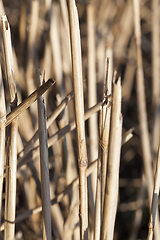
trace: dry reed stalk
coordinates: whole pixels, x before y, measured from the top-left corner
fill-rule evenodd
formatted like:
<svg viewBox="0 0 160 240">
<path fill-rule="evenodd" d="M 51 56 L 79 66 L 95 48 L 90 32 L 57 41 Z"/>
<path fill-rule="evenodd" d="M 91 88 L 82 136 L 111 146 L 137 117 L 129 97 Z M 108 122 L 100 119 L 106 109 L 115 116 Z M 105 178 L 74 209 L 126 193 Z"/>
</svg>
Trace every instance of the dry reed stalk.
<svg viewBox="0 0 160 240">
<path fill-rule="evenodd" d="M 107 171 L 108 173 L 106 181 L 106 187 L 103 212 L 102 220 L 101 233 L 101 238 L 99 238 L 103 240 L 105 239 L 112 240 L 113 238 L 114 229 L 116 213 L 117 209 L 118 196 L 119 184 L 119 170 L 120 158 L 121 144 L 122 126 L 121 105 L 121 82 L 120 77 L 117 82 L 118 83 L 114 82 L 113 87 L 113 101 L 112 105 L 111 122 L 109 144 L 108 160 Z"/>
<path fill-rule="evenodd" d="M 86 172 L 87 164 L 87 156 L 85 136 L 84 117 L 84 111 L 83 92 L 82 71 L 81 48 L 80 41 L 80 37 L 79 22 L 77 9 L 74 0 L 69 0 L 69 5 L 70 27 L 71 39 L 72 61 L 73 80 L 74 92 L 74 98 L 75 116 L 76 122 L 77 138 L 78 156 L 79 178 L 80 186 L 79 190 L 80 204 L 79 214 L 80 218 L 80 236 L 81 240 L 87 240 L 88 238 L 88 207 L 87 184 Z"/>
<path fill-rule="evenodd" d="M 66 75 L 70 75 L 71 73 L 71 53 L 70 38 L 69 23 L 69 19 L 67 6 L 67 2 L 64 0 L 60 0 L 61 15 L 63 22 L 61 34 L 62 34 L 62 40 L 65 36 L 65 41 L 62 41 L 62 52 L 63 70 Z"/>
<path fill-rule="evenodd" d="M 69 238 L 70 234 L 74 236 L 74 240 L 79 240 L 80 238 L 80 229 L 78 225 L 75 229 L 75 227 L 78 221 L 78 214 L 77 210 L 75 213 L 75 205 L 79 205 L 79 189 L 75 187 L 75 190 L 71 192 L 70 196 L 66 196 L 61 204 L 65 205 L 65 207 L 67 211 L 67 213 L 69 208 L 69 213 L 68 213 L 67 218 L 64 225 L 64 230 L 62 239 L 67 238 L 65 239 Z M 63 168 L 65 172 L 66 176 L 66 180 L 65 185 L 67 185 L 73 181 L 77 176 L 77 169 L 76 162 L 74 154 L 71 136 L 71 135 L 70 131 L 68 134 L 64 135 L 62 144 L 62 150 Z M 67 117 L 67 109 L 65 109 L 65 113 L 62 118 L 58 123 L 60 130 L 64 127 L 64 122 L 69 122 Z M 69 202 L 66 201 L 70 200 L 70 205 L 69 207 Z M 69 221 L 70 225 L 68 227 L 68 223 Z M 63 201 L 66 200 L 65 202 Z M 75 217 L 72 216 L 74 215 Z"/>
<path fill-rule="evenodd" d="M 111 108 L 109 108 L 110 103 L 110 99 L 109 99 L 112 92 L 112 70 L 109 65 L 109 59 L 106 55 L 106 65 L 105 70 L 106 68 L 106 74 L 104 82 L 103 98 L 102 111 L 102 128 L 101 133 L 102 133 L 100 142 L 101 148 L 101 213 L 103 217 L 104 200 L 105 196 L 106 179 L 107 169 L 107 167 L 108 149 L 109 141 L 110 123 L 111 113 Z M 116 72 L 115 70 L 114 77 L 114 81 L 116 76 Z M 108 103 L 109 101 L 109 105 Z"/>
<path fill-rule="evenodd" d="M 51 232 L 51 222 L 50 195 L 50 191 L 49 184 L 50 186 L 49 175 L 48 156 L 47 136 L 46 120 L 45 111 L 45 105 L 44 100 L 41 95 L 38 100 L 38 118 L 39 132 L 40 152 L 40 156 L 41 176 L 41 192 L 42 202 L 43 228 L 43 240 L 48 239 L 46 240 L 50 240 L 52 239 Z M 43 80 L 41 75 L 39 71 L 38 72 L 38 82 L 39 86 L 42 85 Z"/>
<path fill-rule="evenodd" d="M 96 80 L 96 62 L 95 35 L 95 12 L 94 5 L 90 3 L 90 4 L 87 5 L 87 31 L 88 37 L 87 41 L 88 51 L 88 106 L 89 108 L 93 106 L 97 103 Z M 89 122 L 89 142 L 90 158 L 90 162 L 94 161 L 98 156 L 98 148 L 97 137 L 98 133 L 97 124 L 97 114 L 95 113 L 90 117 Z M 94 204 L 95 204 L 96 186 L 97 171 L 95 170 L 91 176 L 91 185 L 92 187 Z"/>
<path fill-rule="evenodd" d="M 7 126 L 17 117 L 30 106 L 37 100 L 39 96 L 40 96 L 54 84 L 55 84 L 55 81 L 53 79 L 49 79 L 48 81 L 41 86 L 31 94 L 22 102 L 12 110 L 11 111 L 8 115 L 7 113 L 6 119 L 7 117 L 6 126 Z"/>
<path fill-rule="evenodd" d="M 149 204 L 151 208 L 152 197 L 153 187 L 153 176 L 151 160 L 151 155 L 150 144 L 148 128 L 147 119 L 146 105 L 145 94 L 144 80 L 143 69 L 142 53 L 141 48 L 141 35 L 140 20 L 140 16 L 139 1 L 137 0 L 133 0 L 133 5 L 134 25 L 135 35 L 136 47 L 137 67 L 137 74 L 136 78 L 137 88 L 137 94 L 138 110 L 140 129 L 141 133 L 140 134 L 142 146 L 142 151 L 144 166 L 145 175 L 147 183 L 148 192 Z M 159 233 L 159 227 L 157 223 L 157 227 L 155 227 L 155 239 L 159 239 L 160 234 Z M 159 216 L 157 213 L 157 220 L 159 224 Z"/>
<path fill-rule="evenodd" d="M 6 186 L 5 207 L 5 224 L 4 239 L 7 240 L 12 240 L 14 239 L 15 231 L 15 225 L 16 191 L 16 183 L 17 161 L 17 143 L 18 123 L 18 119 L 16 118 L 14 119 L 11 125 L 11 133 L 9 151 L 6 166 L 7 164 L 6 171 Z M 11 110 L 13 110 L 17 105 L 17 96 L 16 89 L 14 72 L 13 65 L 12 49 L 10 28 L 6 15 L 2 15 L 1 17 L 2 29 L 4 48 L 5 60 L 7 76 L 9 86 L 10 96 L 10 102 Z"/>
<path fill-rule="evenodd" d="M 156 159 L 157 160 L 160 135 L 160 82 L 159 84 L 160 74 L 159 70 L 160 64 L 160 49 L 159 44 L 160 38 L 159 34 L 160 34 L 159 26 L 160 28 L 160 16 L 158 8 L 159 8 L 159 0 L 153 0 L 152 3 L 152 80 L 152 102 L 154 114 L 154 119 L 153 123 L 151 147 L 153 163 L 155 168 Z"/>
<path fill-rule="evenodd" d="M 31 3 L 31 8 L 30 21 L 28 38 L 27 47 L 27 58 L 26 77 L 26 81 L 27 91 L 28 95 L 35 91 L 35 86 L 33 78 L 33 72 L 35 68 L 34 63 L 34 53 L 36 41 L 37 32 L 38 26 L 39 12 L 39 8 L 40 2 L 37 0 L 32 0 Z M 30 108 L 31 113 L 33 117 L 34 123 L 37 122 L 37 118 L 36 114 L 37 110 L 37 105 L 35 104 L 33 104 Z"/>
<path fill-rule="evenodd" d="M 34 52 L 33 54 L 34 45 L 36 40 L 36 36 L 38 27 L 39 9 L 39 1 L 37 0 L 32 0 L 31 3 L 31 7 L 30 24 L 30 29 L 28 37 L 27 50 L 28 55 L 27 64 L 27 69 L 26 73 L 27 81 L 27 85 L 28 89 L 27 89 L 29 94 L 34 91 L 34 87 L 35 88 L 33 84 L 35 84 L 30 80 L 32 80 L 32 76 L 33 62 Z"/>
<path fill-rule="evenodd" d="M 2 0 L 0 0 L 0 15 L 1 17 L 4 13 L 5 15 L 5 12 L 4 5 Z"/>
<path fill-rule="evenodd" d="M 69 212 L 67 218 L 65 222 L 64 228 L 63 239 L 65 235 L 66 237 L 65 230 L 66 232 L 73 235 L 73 239 L 76 240 L 80 240 L 80 226 L 78 225 L 77 224 L 79 218 L 76 205 L 79 205 L 79 190 L 77 186 L 69 195 L 70 204 L 69 208 Z M 65 135 L 66 141 L 66 147 L 63 151 L 63 160 L 65 169 L 66 179 L 66 185 L 70 184 L 78 175 L 77 170 L 76 160 L 75 157 L 73 144 L 72 139 L 71 132 L 70 132 Z M 69 121 L 68 105 L 66 109 L 65 108 L 65 113 L 64 118 L 65 116 L 65 122 L 68 123 Z M 69 221 L 70 225 L 68 227 L 68 223 Z"/>
<path fill-rule="evenodd" d="M 5 148 L 5 131 L 6 113 L 6 109 L 4 93 L 3 81 L 2 77 L 1 66 L 0 64 L 0 107 L 1 105 L 0 110 L 0 226 L 1 224 L 1 218 L 2 202 L 3 184 L 3 180 L 4 166 Z"/>
<path fill-rule="evenodd" d="M 77 224 L 79 218 L 76 205 L 79 204 L 79 191 L 78 187 L 74 189 L 69 196 L 70 198 L 71 203 L 69 211 L 70 213 L 70 215 L 68 215 L 69 222 L 71 222 L 71 229 L 73 225 L 73 236 L 74 240 L 80 240 L 80 228 Z M 71 183 L 78 175 L 77 170 L 76 161 L 74 153 L 73 143 L 72 142 L 71 133 L 68 133 L 66 136 L 67 141 L 68 155 L 66 170 L 66 183 L 67 185 Z"/>
<path fill-rule="evenodd" d="M 97 179 L 96 190 L 95 207 L 95 211 L 94 228 L 94 237 L 93 235 L 94 240 L 99 240 L 100 238 L 100 234 L 101 218 L 101 146 L 99 145 L 98 153 L 97 170 Z M 100 109 L 99 120 L 99 125 L 100 139 L 101 141 L 102 131 L 102 106 Z"/>
<path fill-rule="evenodd" d="M 54 174 L 52 177 L 50 187 L 51 198 L 54 198 L 56 195 L 57 186 L 59 186 L 58 182 L 58 178 L 61 173 L 62 165 L 62 145 L 61 145 L 58 140 L 53 146 L 52 144 L 52 149 L 54 154 L 55 162 Z M 52 205 L 51 209 L 52 225 L 56 227 L 54 227 L 55 237 L 62 239 L 63 239 L 63 235 L 64 231 L 63 227 L 64 225 L 64 219 L 59 204 L 54 204 L 56 205 Z M 58 129 L 58 127 L 55 120 L 49 128 L 48 131 L 49 136 L 56 132 Z M 57 217 L 58 215 L 58 219 Z"/>
<path fill-rule="evenodd" d="M 98 76 L 98 82 L 101 82 L 102 84 L 104 83 L 105 73 L 104 68 L 105 70 L 105 57 L 106 59 L 105 52 L 105 42 L 103 38 L 99 40 L 97 47 L 97 64 L 98 74 L 97 72 Z M 103 95 L 103 92 L 102 93 Z"/>
<path fill-rule="evenodd" d="M 153 238 L 153 234 L 155 222 L 157 207 L 159 194 L 160 184 L 160 148 L 159 146 L 158 154 L 156 170 L 155 174 L 154 187 L 152 199 L 152 205 L 151 210 L 149 223 L 148 228 L 149 228 L 147 240 L 152 240 Z"/>
<path fill-rule="evenodd" d="M 49 78 L 51 76 L 52 62 L 52 56 L 51 45 L 49 41 L 46 41 L 45 46 L 44 55 L 43 59 L 41 63 L 42 73 L 44 72 L 45 74 L 45 78 Z M 44 97 L 45 97 L 45 101 L 47 101 L 47 99 L 48 94 L 45 94 Z M 47 106 L 47 102 L 46 103 L 46 108 Z"/>
<path fill-rule="evenodd" d="M 151 148 L 153 163 L 154 168 L 152 169 L 155 169 L 155 165 L 158 154 L 158 144 L 160 137 L 160 97 L 157 101 L 157 102 L 154 109 L 155 110 L 154 113 L 153 124 L 152 133 L 151 144 Z"/>
<path fill-rule="evenodd" d="M 157 102 L 160 96 L 160 82 L 159 84 L 160 74 L 159 70 L 160 66 L 160 49 L 159 45 L 160 39 L 160 32 L 159 28 L 160 24 L 159 23 L 160 19 L 159 8 L 159 0 L 153 0 L 152 3 L 152 74 L 153 78 L 152 85 L 152 102 L 154 109 L 157 104 Z M 158 149 L 158 146 L 157 147 Z"/>
<path fill-rule="evenodd" d="M 54 2 L 52 5 L 52 14 L 51 19 L 50 36 L 51 46 L 52 50 L 53 60 L 53 67 L 56 80 L 57 93 L 58 92 L 63 98 L 64 96 L 62 80 L 62 60 L 61 56 L 60 33 L 60 23 L 59 19 L 60 13 L 60 9 L 59 4 L 58 4 Z"/>
</svg>

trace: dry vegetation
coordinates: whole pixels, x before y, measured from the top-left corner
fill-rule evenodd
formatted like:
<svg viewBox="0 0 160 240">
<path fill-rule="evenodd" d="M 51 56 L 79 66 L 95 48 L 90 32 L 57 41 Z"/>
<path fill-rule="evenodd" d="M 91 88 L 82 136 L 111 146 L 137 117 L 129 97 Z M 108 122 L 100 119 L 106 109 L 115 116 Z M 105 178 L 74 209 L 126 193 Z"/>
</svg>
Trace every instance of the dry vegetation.
<svg viewBox="0 0 160 240">
<path fill-rule="evenodd" d="M 1 234 L 0 239 L 10 240 L 17 239 L 28 239 L 99 240 L 122 240 L 150 239 L 160 240 L 159 213 L 157 209 L 160 180 L 160 160 L 159 153 L 160 121 L 160 62 L 159 53 L 160 34 L 159 23 L 160 19 L 159 10 L 159 0 L 54 0 L 20 0 L 0 0 L 1 31 L 0 36 L 0 211 Z"/>
</svg>

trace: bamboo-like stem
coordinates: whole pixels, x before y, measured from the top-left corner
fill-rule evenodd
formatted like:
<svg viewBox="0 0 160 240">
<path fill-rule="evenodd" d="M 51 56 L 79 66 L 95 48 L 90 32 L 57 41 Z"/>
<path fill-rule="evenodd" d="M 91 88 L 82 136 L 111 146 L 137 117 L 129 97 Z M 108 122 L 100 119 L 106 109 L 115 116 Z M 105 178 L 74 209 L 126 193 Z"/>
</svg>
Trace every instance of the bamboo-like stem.
<svg viewBox="0 0 160 240">
<path fill-rule="evenodd" d="M 94 5 L 90 3 L 87 7 L 87 27 L 88 39 L 87 43 L 88 47 L 88 106 L 89 108 L 95 105 L 97 101 L 96 84 L 96 65 L 95 60 L 96 62 L 95 49 L 95 17 L 94 19 L 95 12 Z M 98 133 L 97 124 L 97 114 L 95 114 L 90 117 L 89 122 L 89 137 L 90 145 L 89 143 L 90 155 L 90 162 L 94 161 L 98 156 L 98 148 L 97 137 Z M 96 184 L 97 172 L 95 168 L 95 172 L 91 175 L 91 183 L 93 194 L 93 198 L 95 204 L 96 187 Z"/>
<path fill-rule="evenodd" d="M 84 110 L 83 93 L 82 70 L 81 52 L 80 37 L 79 25 L 78 14 L 77 9 L 75 4 L 75 0 L 69 0 L 69 4 L 70 26 L 71 39 L 72 61 L 73 80 L 74 92 L 74 100 L 75 112 L 76 124 L 77 136 L 78 158 L 79 176 L 80 186 L 79 190 L 80 202 L 80 234 L 81 240 L 85 240 L 88 239 L 88 218 L 87 183 L 86 173 L 87 163 L 87 156 L 85 136 L 84 119 Z"/>
<path fill-rule="evenodd" d="M 3 81 L 2 77 L 1 66 L 0 64 L 0 107 L 1 105 L 0 110 L 0 226 L 1 224 L 1 219 L 2 201 L 3 184 L 3 180 L 4 164 L 5 146 L 5 132 L 6 114 L 5 100 L 4 93 Z"/>
<path fill-rule="evenodd" d="M 145 90 L 144 82 L 143 65 L 142 57 L 141 44 L 141 38 L 140 17 L 140 12 L 139 1 L 137 0 L 133 0 L 133 4 L 134 22 L 135 35 L 136 47 L 137 67 L 137 77 L 136 75 L 137 91 L 138 111 L 140 127 L 141 134 L 140 134 L 142 146 L 142 151 L 144 166 L 144 170 L 147 183 L 149 201 L 150 208 L 151 207 L 153 188 L 153 176 L 151 160 L 151 155 L 150 144 L 148 128 L 147 123 L 147 114 L 146 109 Z M 155 226 L 155 239 L 159 240 L 159 228 L 158 223 L 156 228 Z M 157 215 L 157 220 L 159 217 L 157 213 Z"/>
<path fill-rule="evenodd" d="M 43 240 L 50 240 L 52 239 L 51 234 L 51 216 L 50 211 L 51 213 L 50 204 L 50 186 L 49 175 L 48 156 L 47 136 L 46 120 L 44 100 L 42 96 L 38 98 L 38 118 L 39 132 L 40 152 L 40 156 L 41 176 L 41 187 L 42 195 L 41 193 L 42 199 L 42 204 L 43 224 Z M 41 85 L 43 81 L 42 76 L 38 70 L 38 82 L 39 86 Z"/>
<path fill-rule="evenodd" d="M 149 223 L 148 228 L 149 226 L 149 228 L 147 240 L 152 240 L 153 238 L 153 234 L 155 222 L 157 207 L 158 199 L 159 195 L 160 183 L 160 146 L 159 148 L 157 162 L 156 170 L 155 175 L 154 187 L 152 200 L 152 204 Z"/>
<path fill-rule="evenodd" d="M 6 117 L 7 121 L 6 122 L 6 126 L 7 126 L 17 117 L 30 106 L 35 102 L 38 98 L 39 97 L 54 84 L 55 84 L 55 81 L 51 79 L 48 80 L 48 81 L 41 86 L 31 94 L 21 103 L 12 110 Z"/>
<path fill-rule="evenodd" d="M 16 183 L 17 161 L 17 141 L 18 123 L 18 119 L 16 118 L 14 119 L 11 125 L 11 133 L 10 142 L 9 153 L 6 171 L 6 185 L 5 206 L 5 226 L 4 239 L 7 240 L 12 240 L 14 239 L 15 231 L 15 218 L 16 196 Z M 10 28 L 6 15 L 2 15 L 1 20 L 2 24 L 2 28 L 4 47 L 5 58 L 7 77 L 9 86 L 10 96 L 10 102 L 11 110 L 18 105 L 17 104 L 17 96 L 16 89 L 14 72 L 13 65 L 12 48 L 11 43 L 11 39 Z"/>
<path fill-rule="evenodd" d="M 109 141 L 109 150 L 108 157 L 107 172 L 109 173 L 107 176 L 106 183 L 106 187 L 104 203 L 101 232 L 101 238 L 99 239 L 106 240 L 112 240 L 113 238 L 114 229 L 118 198 L 119 182 L 119 170 L 120 158 L 121 144 L 122 126 L 121 105 L 121 82 L 120 77 L 117 82 L 118 83 L 114 83 L 113 88 L 113 101 L 111 117 L 111 129 Z"/>
</svg>

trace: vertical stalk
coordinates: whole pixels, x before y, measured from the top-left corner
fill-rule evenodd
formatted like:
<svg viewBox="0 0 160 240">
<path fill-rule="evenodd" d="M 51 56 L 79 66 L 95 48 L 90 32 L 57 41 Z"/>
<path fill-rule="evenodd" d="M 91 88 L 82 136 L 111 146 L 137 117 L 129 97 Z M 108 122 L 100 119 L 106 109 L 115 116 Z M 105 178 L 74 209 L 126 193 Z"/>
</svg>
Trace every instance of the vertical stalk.
<svg viewBox="0 0 160 240">
<path fill-rule="evenodd" d="M 7 240 L 12 240 L 14 239 L 15 229 L 15 218 L 16 196 L 16 183 L 17 161 L 17 142 L 18 122 L 18 118 L 15 118 L 11 124 L 11 135 L 10 140 L 9 153 L 8 160 L 6 164 L 6 181 L 5 214 L 5 222 L 4 239 Z M 3 35 L 4 49 L 6 68 L 8 82 L 9 86 L 10 96 L 10 102 L 11 110 L 13 110 L 17 105 L 17 96 L 16 89 L 14 72 L 13 63 L 12 50 L 11 41 L 10 28 L 6 15 L 2 15 L 1 19 L 2 23 L 2 31 Z"/>
<path fill-rule="evenodd" d="M 112 91 L 112 73 L 110 67 L 110 62 L 113 60 L 109 61 L 109 58 L 106 58 L 106 74 L 104 82 L 103 100 L 102 109 L 102 128 L 101 133 L 102 131 L 100 146 L 101 144 L 101 214 L 103 215 L 104 202 L 105 190 L 106 183 L 107 165 L 108 149 L 109 141 L 110 123 L 111 112 L 111 108 L 108 108 L 108 107 L 106 103 L 108 103 L 108 96 L 111 95 Z M 116 72 L 115 71 L 115 75 L 114 78 L 116 76 Z"/>
<path fill-rule="evenodd" d="M 117 82 L 118 83 L 114 83 L 113 88 L 113 101 L 111 117 L 111 127 L 109 141 L 109 150 L 108 154 L 107 175 L 105 193 L 104 204 L 102 220 L 101 233 L 101 238 L 99 239 L 106 240 L 112 240 L 113 238 L 114 229 L 117 207 L 118 196 L 119 184 L 119 174 L 120 156 L 121 146 L 122 126 L 121 105 L 121 84 L 120 77 Z"/>
<path fill-rule="evenodd" d="M 153 128 L 152 137 L 152 142 L 151 149 L 153 162 L 155 163 L 157 159 L 158 153 L 158 147 L 160 136 L 160 87 L 160 49 L 159 45 L 160 39 L 160 29 L 159 31 L 160 23 L 159 4 L 159 0 L 153 0 L 152 3 L 152 104 L 154 116 Z"/>
<path fill-rule="evenodd" d="M 140 17 L 140 10 L 139 5 L 140 1 L 138 0 L 133 0 L 133 5 L 134 21 L 135 37 L 136 47 L 137 67 L 137 74 L 136 78 L 137 88 L 137 92 L 138 112 L 139 117 L 140 129 L 141 133 L 140 134 L 142 146 L 142 150 L 144 166 L 145 175 L 147 183 L 148 191 L 149 205 L 151 206 L 152 199 L 153 185 L 153 176 L 151 159 L 151 155 L 150 142 L 148 129 L 147 120 L 146 104 L 145 95 L 144 77 L 143 70 L 142 52 L 141 49 L 141 38 Z M 157 227 L 155 229 L 155 239 L 159 239 L 159 227 L 157 223 Z M 157 213 L 157 217 L 158 219 L 158 215 Z"/>
<path fill-rule="evenodd" d="M 97 100 L 96 85 L 96 66 L 95 57 L 96 53 L 95 48 L 95 21 L 94 16 L 95 12 L 94 5 L 90 3 L 87 7 L 87 24 L 88 44 L 87 42 L 88 48 L 88 108 L 92 107 L 96 104 Z M 89 137 L 90 145 L 89 143 L 90 155 L 90 162 L 94 161 L 98 156 L 98 150 L 97 137 L 98 133 L 97 124 L 97 114 L 94 114 L 90 117 L 89 122 Z M 97 172 L 95 168 L 95 170 L 91 176 L 91 182 L 93 193 L 93 197 L 95 203 L 96 185 Z"/>
<path fill-rule="evenodd" d="M 41 187 L 42 195 L 41 193 L 42 199 L 42 204 L 43 224 L 43 240 L 50 240 L 52 239 L 51 234 L 51 218 L 50 199 L 50 190 L 49 171 L 48 153 L 47 136 L 46 119 L 45 110 L 45 106 L 43 97 L 41 95 L 38 100 L 38 119 L 39 131 L 40 151 L 40 156 L 41 176 Z M 43 80 L 41 75 L 38 70 L 38 84 L 41 85 Z"/>
<path fill-rule="evenodd" d="M 101 145 L 99 145 L 98 153 L 97 170 L 97 179 L 96 190 L 95 207 L 95 211 L 94 228 L 94 240 L 98 240 L 100 239 L 100 235 L 101 217 Z M 102 107 L 100 107 L 99 122 L 99 130 L 100 142 L 101 140 L 103 126 L 102 128 Z"/>
<path fill-rule="evenodd" d="M 155 222 L 156 213 L 158 200 L 159 195 L 160 183 L 160 146 L 159 148 L 157 162 L 155 177 L 154 188 L 152 200 L 152 206 L 150 215 L 149 226 L 149 230 L 147 240 L 152 240 L 153 238 L 153 233 Z"/>
<path fill-rule="evenodd" d="M 71 40 L 72 62 L 73 79 L 74 93 L 74 99 L 75 115 L 77 131 L 77 138 L 78 156 L 79 178 L 80 187 L 79 185 L 80 207 L 80 232 L 81 240 L 89 239 L 88 238 L 88 217 L 87 184 L 86 172 L 87 164 L 87 156 L 85 136 L 84 117 L 84 110 L 83 93 L 82 70 L 81 50 L 80 39 L 80 33 L 79 26 L 77 9 L 75 4 L 75 0 L 69 0 L 70 27 Z"/>
<path fill-rule="evenodd" d="M 159 13 L 159 0 L 153 0 L 152 3 L 152 73 L 153 79 L 152 83 L 153 85 L 152 90 L 153 88 L 152 98 L 152 102 L 154 109 L 157 104 L 158 99 L 160 96 L 160 84 L 159 82 L 160 78 L 160 74 L 159 70 L 160 66 L 160 58 L 159 53 L 160 55 L 160 50 L 159 45 L 160 39 L 159 34 L 160 36 L 159 23 L 160 19 L 159 18 L 160 14 Z M 158 146 L 157 147 L 158 149 Z"/>
<path fill-rule="evenodd" d="M 6 113 L 5 101 L 4 92 L 3 81 L 2 77 L 1 66 L 0 64 L 0 106 L 1 104 L 0 111 L 0 226 L 1 224 L 1 218 L 2 202 L 2 198 L 3 184 L 3 180 L 4 164 L 5 146 L 5 131 Z"/>
</svg>

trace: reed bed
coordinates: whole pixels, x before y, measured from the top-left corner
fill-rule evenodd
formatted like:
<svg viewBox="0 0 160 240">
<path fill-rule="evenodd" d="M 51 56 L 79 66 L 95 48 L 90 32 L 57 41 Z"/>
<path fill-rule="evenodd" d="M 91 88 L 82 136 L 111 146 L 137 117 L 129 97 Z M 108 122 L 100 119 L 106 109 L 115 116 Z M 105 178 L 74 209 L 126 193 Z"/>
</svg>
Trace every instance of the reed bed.
<svg viewBox="0 0 160 240">
<path fill-rule="evenodd" d="M 0 1 L 1 28 L 0 41 L 0 181 L 0 239 L 13 240 L 31 239 L 56 240 L 112 240 L 160 239 L 159 224 L 159 169 L 160 165 L 159 140 L 160 133 L 159 120 L 160 99 L 159 76 L 160 61 L 159 42 L 159 25 L 160 17 L 158 0 L 128 0 L 124 1 L 98 0 L 40 1 L 36 0 L 8 1 Z"/>
</svg>

